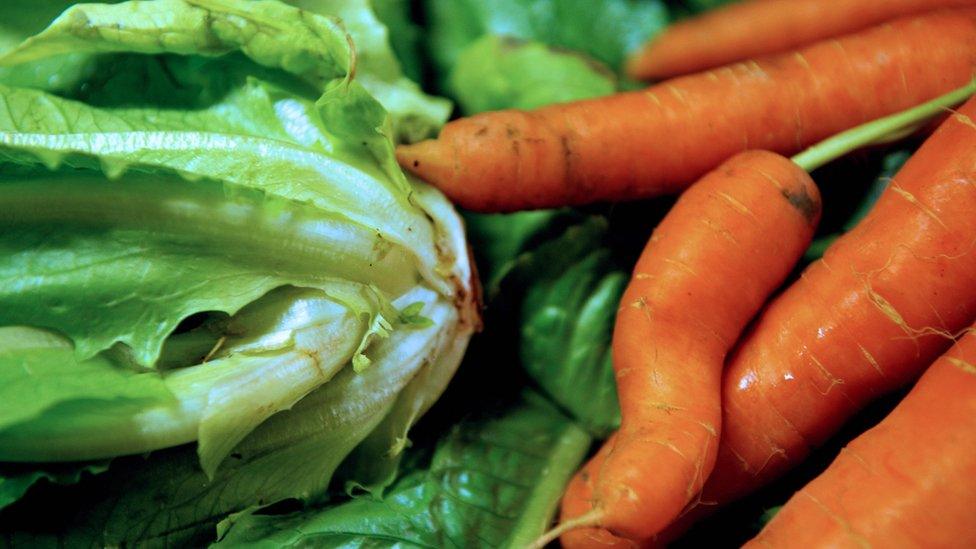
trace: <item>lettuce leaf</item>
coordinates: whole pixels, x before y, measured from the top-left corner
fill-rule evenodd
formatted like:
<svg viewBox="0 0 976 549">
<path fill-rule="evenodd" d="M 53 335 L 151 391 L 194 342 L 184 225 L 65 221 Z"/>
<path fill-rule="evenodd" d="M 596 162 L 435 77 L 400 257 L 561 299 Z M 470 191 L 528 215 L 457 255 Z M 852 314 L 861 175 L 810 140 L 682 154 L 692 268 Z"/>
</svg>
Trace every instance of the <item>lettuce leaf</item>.
<svg viewBox="0 0 976 549">
<path fill-rule="evenodd" d="M 524 547 L 545 529 L 556 508 L 559 494 L 589 447 L 590 437 L 542 399 L 531 394 L 506 408 L 503 415 L 495 417 L 490 415 L 461 423 L 438 442 L 428 468 L 408 475 L 398 482 L 382 500 L 364 496 L 331 508 L 305 511 L 284 516 L 249 513 L 229 519 L 224 526 L 226 532 L 218 546 L 287 547 L 310 545 L 329 547 L 347 546 L 464 547 Z"/>
<path fill-rule="evenodd" d="M 429 38 L 429 50 L 435 68 L 442 79 L 456 66 L 464 49 L 482 35 L 491 34 L 538 42 L 588 55 L 616 70 L 620 69 L 626 55 L 667 24 L 669 17 L 665 4 L 658 0 L 500 0 L 489 2 L 474 0 L 426 0 Z"/>
<path fill-rule="evenodd" d="M 463 51 L 449 77 L 449 90 L 465 113 L 474 113 L 505 108 L 529 109 L 553 103 L 589 98 L 613 93 L 616 87 L 614 75 L 598 64 L 576 54 L 558 51 L 536 42 L 525 42 L 493 35 L 486 35 L 474 42 Z"/>
<path fill-rule="evenodd" d="M 0 510 L 18 500 L 35 484 L 42 481 L 60 485 L 74 485 L 90 475 L 95 475 L 108 471 L 109 461 L 75 464 L 49 464 L 43 467 L 7 465 L 0 468 Z"/>
</svg>

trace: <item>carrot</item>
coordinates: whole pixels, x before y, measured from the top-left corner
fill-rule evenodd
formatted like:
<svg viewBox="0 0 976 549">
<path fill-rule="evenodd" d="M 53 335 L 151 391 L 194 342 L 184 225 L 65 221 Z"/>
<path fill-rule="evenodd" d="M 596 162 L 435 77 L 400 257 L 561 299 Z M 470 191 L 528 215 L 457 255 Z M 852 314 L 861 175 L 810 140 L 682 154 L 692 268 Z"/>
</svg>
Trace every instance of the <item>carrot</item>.
<svg viewBox="0 0 976 549">
<path fill-rule="evenodd" d="M 665 535 L 670 538 L 714 506 L 736 499 L 775 478 L 806 457 L 810 449 L 824 442 L 840 425 L 874 398 L 909 383 L 950 344 L 952 335 L 976 318 L 976 220 L 971 213 L 976 210 L 976 100 L 971 100 L 944 123 L 900 171 L 866 219 L 829 248 L 823 259 L 810 266 L 798 281 L 771 303 L 729 361 L 723 381 L 723 434 L 717 464 L 699 499 L 704 502 Z"/>
<path fill-rule="evenodd" d="M 639 198 L 675 193 L 738 152 L 758 148 L 789 155 L 842 130 L 921 103 L 966 83 L 976 69 L 976 9 L 936 13 L 897 22 L 762 62 L 740 64 L 709 73 L 681 78 L 645 90 L 528 111 L 507 110 L 451 121 L 437 139 L 400 147 L 397 154 L 402 166 L 434 184 L 463 207 L 483 211 L 505 211 Z"/>
<path fill-rule="evenodd" d="M 840 454 L 827 470 L 794 495 L 767 526 L 745 547 L 923 547 L 976 547 L 976 525 L 971 514 L 976 506 L 976 432 L 972 422 L 976 414 L 976 335 L 969 333 L 931 366 L 911 391 L 883 421 L 851 442 Z"/>
<path fill-rule="evenodd" d="M 943 8 L 975 6 L 976 0 L 746 0 L 727 5 L 694 18 L 676 23 L 649 41 L 627 61 L 627 74 L 636 79 L 657 80 L 701 71 L 739 61 L 788 51 L 808 44 L 858 31 L 897 18 Z"/>
<path fill-rule="evenodd" d="M 929 119 L 942 113 L 946 108 L 959 103 L 976 93 L 976 80 L 968 85 L 920 106 L 870 123 L 833 137 L 794 157 L 792 162 L 796 168 L 811 171 L 851 151 L 872 143 L 885 142 L 909 129 L 926 124 Z M 563 499 L 562 510 L 563 530 L 568 530 L 562 536 L 563 545 L 569 548 L 582 547 L 652 547 L 670 539 L 665 535 L 633 541 L 618 537 L 605 529 L 595 528 L 573 528 L 586 520 L 576 518 L 588 512 L 597 498 L 597 479 L 601 478 L 613 453 L 619 444 L 616 438 L 611 438 L 571 482 Z M 621 359 L 618 352 L 633 352 L 628 349 L 621 350 L 614 346 L 615 367 L 637 369 L 629 365 L 629 359 Z M 667 465 L 649 459 L 642 464 L 657 475 L 662 474 L 662 468 Z M 628 318 L 621 313 L 618 317 L 617 331 L 622 331 Z M 696 516 L 692 513 L 679 518 L 678 524 L 687 523 L 686 516 Z M 761 176 L 768 175 L 764 169 L 758 169 L 756 173 Z M 623 388 L 619 387 L 622 403 L 624 398 Z M 673 534 L 676 529 L 672 527 L 667 534 Z"/>
<path fill-rule="evenodd" d="M 612 345 L 623 425 L 604 449 L 606 459 L 593 478 L 593 498 L 586 512 L 563 523 L 563 529 L 585 525 L 605 527 L 615 534 L 636 539 L 651 536 L 673 520 L 702 486 L 714 463 L 720 426 L 720 384 L 723 359 L 741 331 L 787 274 L 810 242 L 820 214 L 819 193 L 809 176 L 792 161 L 771 152 L 753 151 L 738 154 L 688 189 L 658 226 L 637 263 L 617 315 Z M 730 280 L 735 280 L 736 291 L 729 291 Z"/>
</svg>

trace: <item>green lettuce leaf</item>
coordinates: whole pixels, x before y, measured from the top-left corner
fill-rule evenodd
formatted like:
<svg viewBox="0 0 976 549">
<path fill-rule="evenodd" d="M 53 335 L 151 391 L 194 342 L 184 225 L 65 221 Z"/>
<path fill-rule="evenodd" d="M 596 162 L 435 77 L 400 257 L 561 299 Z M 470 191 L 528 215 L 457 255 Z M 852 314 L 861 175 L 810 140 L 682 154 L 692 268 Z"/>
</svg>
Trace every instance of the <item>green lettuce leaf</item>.
<svg viewBox="0 0 976 549">
<path fill-rule="evenodd" d="M 528 374 L 549 396 L 596 436 L 605 437 L 619 425 L 620 415 L 610 349 L 610 343 L 618 305 L 629 278 L 625 272 L 615 266 L 607 250 L 598 248 L 570 263 L 559 276 L 541 278 L 528 289 L 522 305 L 521 346 L 522 363 Z M 562 247 L 565 241 L 560 240 L 554 245 Z"/>
<path fill-rule="evenodd" d="M 84 53 L 69 53 L 52 57 L 41 62 L 11 67 L 0 67 L 0 82 L 11 85 L 30 87 L 52 91 L 63 91 L 75 85 L 79 81 L 91 75 L 94 69 L 93 55 Z M 72 0 L 7 0 L 0 4 L 0 55 L 20 44 L 26 38 L 41 31 L 63 11 L 76 2 Z"/>
<path fill-rule="evenodd" d="M 463 51 L 474 41 L 486 33 L 533 41 L 585 54 L 617 70 L 621 68 L 626 54 L 639 46 L 649 37 L 664 27 L 669 20 L 666 6 L 660 0 L 501 0 L 490 2 L 474 0 L 426 0 L 430 51 L 436 69 L 443 79 L 457 64 Z"/>
<path fill-rule="evenodd" d="M 319 102 L 329 128 L 352 141 L 366 140 L 375 151 L 385 148 L 377 132 L 416 140 L 428 136 L 446 120 L 451 106 L 445 101 L 425 96 L 413 82 L 403 76 L 387 41 L 385 28 L 377 21 L 365 0 L 321 0 L 300 2 L 317 16 L 272 0 L 157 0 L 139 3 L 75 5 L 55 20 L 50 26 L 0 57 L 0 67 L 31 66 L 70 55 L 89 66 L 93 54 L 123 53 L 219 56 L 238 51 L 258 65 L 287 71 L 325 94 Z M 377 100 L 391 115 L 391 127 L 386 128 L 384 109 L 370 103 Z M 76 70 L 78 74 L 95 73 L 98 69 Z M 125 20 L 125 27 L 117 27 L 120 20 Z M 360 84 L 370 92 L 361 92 Z"/>
<path fill-rule="evenodd" d="M 391 45 L 398 59 L 406 76 L 415 81 L 420 82 L 423 76 L 424 62 L 421 50 L 422 29 L 412 20 L 412 8 L 410 0 L 373 0 L 372 5 L 377 17 L 389 31 Z"/>
<path fill-rule="evenodd" d="M 449 90 L 466 114 L 508 108 L 530 109 L 544 105 L 606 95 L 616 90 L 614 75 L 596 63 L 576 54 L 552 49 L 538 42 L 526 42 L 487 34 L 470 45 L 461 53 L 449 77 Z"/>
<path fill-rule="evenodd" d="M 194 449 L 185 446 L 154 453 L 147 458 L 137 457 L 116 459 L 108 472 L 80 485 L 81 491 L 60 507 L 44 494 L 26 498 L 0 516 L 0 529 L 14 545 L 60 544 L 95 546 L 131 544 L 170 545 L 199 545 L 213 538 L 216 523 L 230 513 L 291 498 L 313 501 L 321 498 L 337 465 L 390 413 L 404 389 L 426 369 L 445 369 L 452 374 L 465 341 L 456 331 L 446 331 L 438 327 L 451 325 L 457 310 L 443 302 L 424 311 L 436 324 L 420 330 L 397 330 L 374 346 L 371 366 L 360 373 L 346 367 L 334 379 L 298 402 L 294 407 L 271 417 L 244 439 L 210 479 L 199 467 Z M 39 512 L 36 506 L 45 506 L 45 512 Z M 79 507 L 87 509 L 79 515 Z"/>
<path fill-rule="evenodd" d="M 382 500 L 364 496 L 335 507 L 280 516 L 250 513 L 229 519 L 226 534 L 217 546 L 286 547 L 309 545 L 328 547 L 348 546 L 463 547 L 523 547 L 547 528 L 563 488 L 589 447 L 590 437 L 540 398 L 531 395 L 494 417 L 489 416 L 459 424 L 438 443 L 428 468 L 408 475 L 398 482 Z"/>
<path fill-rule="evenodd" d="M 47 482 L 62 485 L 76 484 L 89 475 L 97 475 L 108 470 L 108 461 L 79 464 L 48 464 L 41 466 L 30 465 L 26 466 L 10 465 L 0 466 L 0 510 L 18 500 L 34 485 L 41 482 Z"/>
<path fill-rule="evenodd" d="M 412 78 L 419 78 L 418 60 L 410 45 L 402 42 L 417 39 L 411 37 L 411 27 L 405 25 L 405 6 L 389 0 L 378 2 L 367 0 L 286 0 L 290 4 L 317 14 L 339 17 L 355 43 L 356 59 L 356 78 L 383 106 L 393 119 L 394 140 L 409 142 L 419 141 L 434 134 L 447 119 L 451 109 L 450 103 L 445 100 L 424 95 L 416 84 L 405 76 L 391 44 L 401 44 L 401 51 L 405 51 L 409 61 L 414 64 Z M 395 26 L 381 24 L 379 16 L 395 17 L 392 22 Z"/>
</svg>

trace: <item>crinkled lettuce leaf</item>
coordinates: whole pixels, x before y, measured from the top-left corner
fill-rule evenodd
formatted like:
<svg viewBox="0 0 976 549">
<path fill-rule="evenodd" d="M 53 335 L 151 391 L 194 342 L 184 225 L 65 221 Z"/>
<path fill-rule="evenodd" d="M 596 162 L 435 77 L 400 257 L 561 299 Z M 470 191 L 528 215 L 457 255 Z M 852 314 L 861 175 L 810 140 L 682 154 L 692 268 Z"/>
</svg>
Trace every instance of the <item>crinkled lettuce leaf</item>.
<svg viewBox="0 0 976 549">
<path fill-rule="evenodd" d="M 449 116 L 451 107 L 448 101 L 423 94 L 417 84 L 409 78 L 420 77 L 414 47 L 404 41 L 411 41 L 411 26 L 406 26 L 405 4 L 386 0 L 379 2 L 367 0 L 287 0 L 288 3 L 313 13 L 339 17 L 355 43 L 356 59 L 356 78 L 383 106 L 392 117 L 395 141 L 415 142 L 429 137 L 436 132 Z M 413 73 L 407 78 L 398 59 L 390 42 L 401 45 L 401 51 L 406 52 L 408 62 L 413 63 Z M 393 18 L 394 28 L 380 23 L 383 14 Z"/>
<path fill-rule="evenodd" d="M 524 547 L 547 528 L 563 488 L 590 446 L 590 437 L 544 400 L 531 394 L 511 405 L 499 416 L 486 415 L 460 423 L 438 442 L 428 467 L 403 477 L 382 500 L 367 496 L 330 508 L 308 510 L 284 516 L 250 513 L 228 519 L 220 546 L 273 547 L 317 546 L 322 547 Z"/>
<path fill-rule="evenodd" d="M 291 73 L 325 94 L 319 105 L 333 132 L 344 132 L 350 140 L 365 139 L 375 148 L 383 145 L 376 132 L 413 140 L 425 138 L 445 121 L 451 108 L 446 101 L 424 95 L 414 83 L 403 76 L 386 37 L 386 30 L 378 21 L 365 0 L 314 0 L 295 1 L 310 11 L 303 11 L 274 0 L 155 0 L 151 2 L 127 2 L 116 5 L 100 4 L 80 4 L 71 7 L 41 32 L 0 56 L 0 65 L 17 69 L 60 60 L 61 70 L 78 74 L 76 85 L 84 80 L 79 77 L 100 73 L 99 67 L 91 68 L 93 54 L 129 53 L 221 56 L 238 51 L 257 64 Z M 78 60 L 79 66 L 64 65 L 65 56 Z M 384 127 L 385 112 L 390 112 L 390 127 Z M 378 100 L 384 108 L 378 109 L 370 102 Z M 360 86 L 365 86 L 369 93 L 362 93 Z M 69 81 L 56 88 L 68 87 Z M 27 85 L 15 80 L 14 85 Z"/>
</svg>

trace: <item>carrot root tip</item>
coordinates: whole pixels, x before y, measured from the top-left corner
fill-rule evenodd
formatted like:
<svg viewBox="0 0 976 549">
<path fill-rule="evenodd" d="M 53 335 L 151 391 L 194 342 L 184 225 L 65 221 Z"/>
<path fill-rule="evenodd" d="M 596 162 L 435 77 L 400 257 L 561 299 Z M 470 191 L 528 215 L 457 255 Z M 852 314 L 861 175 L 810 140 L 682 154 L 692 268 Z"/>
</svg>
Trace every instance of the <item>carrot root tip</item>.
<svg viewBox="0 0 976 549">
<path fill-rule="evenodd" d="M 586 513 L 575 518 L 563 521 L 553 528 L 548 531 L 528 545 L 525 549 L 542 549 L 560 537 L 567 532 L 577 529 L 598 526 L 604 516 L 602 509 L 594 509 Z"/>
</svg>

